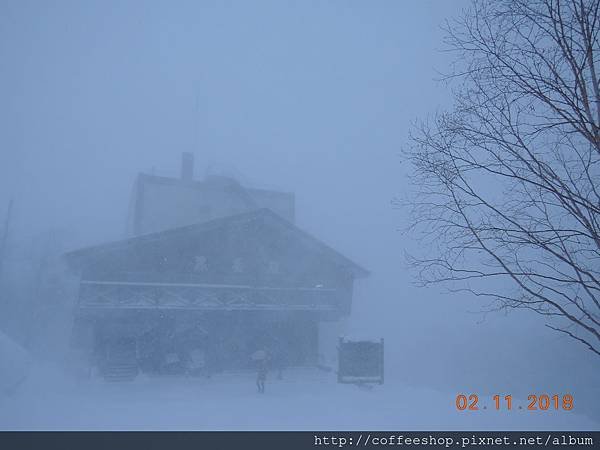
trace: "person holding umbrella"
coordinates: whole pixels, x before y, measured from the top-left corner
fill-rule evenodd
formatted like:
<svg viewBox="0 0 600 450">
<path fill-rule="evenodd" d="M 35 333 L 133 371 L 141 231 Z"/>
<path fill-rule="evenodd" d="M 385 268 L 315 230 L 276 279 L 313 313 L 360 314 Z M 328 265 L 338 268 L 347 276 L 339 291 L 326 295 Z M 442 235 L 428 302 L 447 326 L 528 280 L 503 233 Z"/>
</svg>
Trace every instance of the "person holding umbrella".
<svg viewBox="0 0 600 450">
<path fill-rule="evenodd" d="M 259 393 L 264 394 L 265 392 L 265 384 L 267 376 L 268 368 L 268 363 L 269 357 L 267 351 L 261 348 L 252 354 L 251 359 L 256 362 L 258 367 L 257 374 L 256 385 Z"/>
</svg>

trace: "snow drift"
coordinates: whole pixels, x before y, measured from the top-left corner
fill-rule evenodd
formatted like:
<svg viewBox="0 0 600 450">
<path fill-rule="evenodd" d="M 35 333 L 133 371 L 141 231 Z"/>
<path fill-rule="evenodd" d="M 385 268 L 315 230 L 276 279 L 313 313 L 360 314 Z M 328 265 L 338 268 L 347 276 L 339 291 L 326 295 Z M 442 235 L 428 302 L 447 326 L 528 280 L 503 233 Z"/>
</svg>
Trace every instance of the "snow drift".
<svg viewBox="0 0 600 450">
<path fill-rule="evenodd" d="M 28 354 L 26 350 L 0 331 L 0 394 L 10 393 L 16 389 L 18 385 L 26 379 L 31 362 Z"/>
</svg>

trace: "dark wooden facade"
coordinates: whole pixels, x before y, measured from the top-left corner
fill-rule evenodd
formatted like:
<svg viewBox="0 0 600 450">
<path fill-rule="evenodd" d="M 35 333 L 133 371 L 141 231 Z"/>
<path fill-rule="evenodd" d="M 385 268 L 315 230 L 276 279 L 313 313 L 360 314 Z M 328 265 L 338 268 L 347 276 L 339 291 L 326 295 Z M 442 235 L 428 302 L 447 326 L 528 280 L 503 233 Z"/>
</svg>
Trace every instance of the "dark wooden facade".
<svg viewBox="0 0 600 450">
<path fill-rule="evenodd" d="M 368 275 L 366 271 L 340 254 L 267 209 L 250 212 L 145 235 L 72 252 L 66 255 L 68 262 L 80 277 L 75 343 L 85 347 L 93 363 L 101 368 L 107 364 L 108 355 L 118 342 L 135 353 L 136 364 L 142 370 L 159 371 L 161 358 L 169 352 L 179 352 L 192 345 L 202 346 L 207 352 L 208 364 L 216 369 L 242 367 L 249 365 L 249 354 L 259 348 L 274 348 L 285 357 L 286 365 L 316 364 L 319 322 L 335 320 L 350 313 L 354 279 Z"/>
</svg>

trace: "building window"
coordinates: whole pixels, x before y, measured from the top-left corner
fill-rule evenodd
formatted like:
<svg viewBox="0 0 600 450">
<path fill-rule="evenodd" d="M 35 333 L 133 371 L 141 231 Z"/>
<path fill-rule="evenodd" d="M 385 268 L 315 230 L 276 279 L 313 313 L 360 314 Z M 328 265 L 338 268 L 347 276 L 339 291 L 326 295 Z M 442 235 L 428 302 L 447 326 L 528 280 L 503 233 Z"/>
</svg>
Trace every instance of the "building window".
<svg viewBox="0 0 600 450">
<path fill-rule="evenodd" d="M 196 256 L 194 259 L 194 272 L 199 273 L 203 273 L 208 271 L 207 257 L 203 256 Z"/>
<path fill-rule="evenodd" d="M 244 266 L 243 259 L 240 257 L 236 257 L 233 262 L 232 269 L 234 273 L 243 273 L 244 271 Z"/>
</svg>

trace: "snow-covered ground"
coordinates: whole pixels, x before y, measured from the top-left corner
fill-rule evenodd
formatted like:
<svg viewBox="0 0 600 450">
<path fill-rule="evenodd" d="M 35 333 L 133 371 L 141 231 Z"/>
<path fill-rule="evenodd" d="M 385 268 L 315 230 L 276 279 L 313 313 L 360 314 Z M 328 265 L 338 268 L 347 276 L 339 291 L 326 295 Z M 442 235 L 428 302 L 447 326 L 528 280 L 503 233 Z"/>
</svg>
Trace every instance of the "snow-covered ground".
<svg viewBox="0 0 600 450">
<path fill-rule="evenodd" d="M 459 412 L 455 406 L 455 393 L 445 393 L 427 389 L 407 387 L 388 378 L 385 385 L 378 385 L 369 390 L 352 385 L 337 385 L 334 374 L 311 369 L 289 370 L 280 381 L 270 374 L 265 395 L 256 393 L 254 373 L 236 373 L 219 375 L 209 379 L 154 377 L 140 377 L 133 382 L 109 383 L 97 378 L 86 381 L 75 381 L 56 368 L 45 366 L 33 369 L 27 381 L 10 395 L 0 394 L 0 430 L 313 430 L 372 430 L 527 429 L 599 430 L 598 423 L 573 411 L 530 411 L 517 409 L 517 405 L 527 403 L 513 398 L 514 409 L 509 412 L 495 412 L 491 398 L 481 398 L 479 406 L 488 405 L 486 410 Z"/>
<path fill-rule="evenodd" d="M 7 392 L 11 392 L 17 388 L 21 383 L 25 381 L 30 368 L 31 362 L 28 353 L 19 345 L 2 332 L 0 332 L 0 393 Z"/>
</svg>

